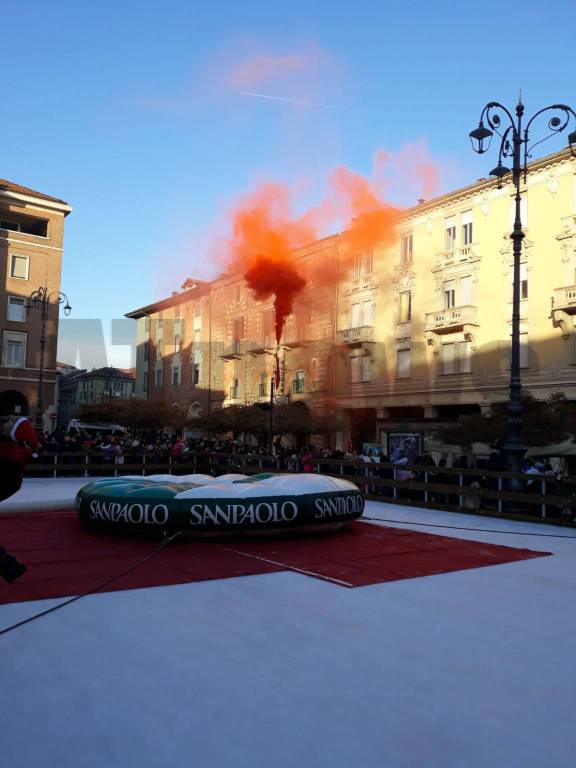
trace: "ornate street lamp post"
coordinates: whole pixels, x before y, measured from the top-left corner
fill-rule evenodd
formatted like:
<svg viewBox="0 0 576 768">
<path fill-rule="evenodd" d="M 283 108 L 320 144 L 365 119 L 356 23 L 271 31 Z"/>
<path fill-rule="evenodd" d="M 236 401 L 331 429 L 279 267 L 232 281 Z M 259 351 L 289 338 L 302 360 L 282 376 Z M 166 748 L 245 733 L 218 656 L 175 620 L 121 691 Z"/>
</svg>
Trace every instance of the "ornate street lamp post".
<svg viewBox="0 0 576 768">
<path fill-rule="evenodd" d="M 34 422 L 35 428 L 42 433 L 43 395 L 44 367 L 44 356 L 46 340 L 46 327 L 48 316 L 49 307 L 51 302 L 58 305 L 64 304 L 64 313 L 67 317 L 72 309 L 67 298 L 66 294 L 60 292 L 48 293 L 48 288 L 46 286 L 36 289 L 28 298 L 26 304 L 27 315 L 29 316 L 33 308 L 39 308 L 41 320 L 40 353 L 38 383 L 37 404 Z"/>
<path fill-rule="evenodd" d="M 512 313 L 512 337 L 510 379 L 510 396 L 508 410 L 506 437 L 502 445 L 502 454 L 509 471 L 520 472 L 525 451 L 521 436 L 522 418 L 520 362 L 520 260 L 524 235 L 521 217 L 521 183 L 526 181 L 528 161 L 534 146 L 565 130 L 572 119 L 576 120 L 576 113 L 569 106 L 562 104 L 551 105 L 536 112 L 523 127 L 524 106 L 520 98 L 513 116 L 509 110 L 498 102 L 490 102 L 482 110 L 478 127 L 469 133 L 474 151 L 480 154 L 487 152 L 494 132 L 500 137 L 500 146 L 497 166 L 489 174 L 498 180 L 499 189 L 505 177 L 511 173 L 515 191 L 515 216 L 513 230 L 510 236 L 513 242 L 513 290 Z M 530 129 L 535 119 L 547 112 L 552 113 L 548 121 L 549 133 L 541 139 L 530 145 Z M 576 157 L 576 129 L 568 135 L 568 143 L 572 154 Z M 512 158 L 512 169 L 507 168 L 502 162 L 504 158 Z M 516 487 L 520 483 L 512 483 L 510 487 Z"/>
</svg>

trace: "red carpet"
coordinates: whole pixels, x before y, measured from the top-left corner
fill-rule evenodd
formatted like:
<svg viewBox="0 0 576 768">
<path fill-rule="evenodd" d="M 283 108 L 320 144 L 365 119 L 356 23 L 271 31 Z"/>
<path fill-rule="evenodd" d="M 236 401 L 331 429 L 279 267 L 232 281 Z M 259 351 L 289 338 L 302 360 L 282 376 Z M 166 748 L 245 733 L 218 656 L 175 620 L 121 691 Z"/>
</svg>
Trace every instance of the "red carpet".
<svg viewBox="0 0 576 768">
<path fill-rule="evenodd" d="M 482 543 L 357 522 L 337 533 L 316 536 L 251 540 L 217 541 L 177 540 L 152 559 L 107 587 L 104 591 L 114 591 L 292 570 L 302 571 L 315 576 L 354 587 L 522 560 L 551 554 Z M 72 511 L 0 516 L 0 543 L 28 566 L 28 572 L 12 585 L 0 583 L 0 604 L 74 595 L 90 590 L 149 554 L 158 544 L 157 540 L 90 532 L 82 527 Z"/>
</svg>

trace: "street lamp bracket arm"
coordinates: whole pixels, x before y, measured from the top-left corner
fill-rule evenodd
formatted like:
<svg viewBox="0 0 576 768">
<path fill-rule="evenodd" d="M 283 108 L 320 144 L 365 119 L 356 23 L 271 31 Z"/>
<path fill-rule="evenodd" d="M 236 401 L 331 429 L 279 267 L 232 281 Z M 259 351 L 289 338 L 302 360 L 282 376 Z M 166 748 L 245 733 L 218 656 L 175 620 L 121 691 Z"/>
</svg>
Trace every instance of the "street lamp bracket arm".
<svg viewBox="0 0 576 768">
<path fill-rule="evenodd" d="M 539 110 L 529 120 L 524 130 L 524 142 L 525 146 L 524 155 L 524 172 L 526 173 L 527 160 L 532 157 L 531 152 L 537 146 L 553 136 L 565 130 L 572 118 L 576 121 L 576 114 L 572 108 L 567 105 L 561 104 L 554 104 Z M 549 133 L 541 139 L 528 147 L 530 127 L 536 118 L 549 111 L 559 113 L 552 116 L 548 121 Z"/>
<path fill-rule="evenodd" d="M 485 118 L 491 129 L 499 135 L 502 136 L 500 132 L 502 125 L 502 119 L 499 112 L 503 112 L 508 118 L 510 122 L 510 128 L 516 133 L 516 125 L 513 116 L 505 106 L 498 102 L 488 102 L 482 111 L 480 120 L 482 121 Z M 507 133 L 509 129 L 505 132 Z"/>
</svg>

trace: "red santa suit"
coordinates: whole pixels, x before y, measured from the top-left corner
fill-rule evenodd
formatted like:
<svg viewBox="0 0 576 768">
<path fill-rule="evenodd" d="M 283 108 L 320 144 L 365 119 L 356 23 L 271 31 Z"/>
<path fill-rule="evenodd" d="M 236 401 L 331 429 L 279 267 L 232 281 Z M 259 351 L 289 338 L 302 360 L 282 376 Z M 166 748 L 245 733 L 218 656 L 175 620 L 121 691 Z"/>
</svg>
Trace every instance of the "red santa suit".
<svg viewBox="0 0 576 768">
<path fill-rule="evenodd" d="M 29 421 L 23 417 L 8 419 L 0 430 L 0 501 L 7 498 L 17 492 L 21 486 L 26 463 L 37 448 L 39 441 L 38 435 Z"/>
</svg>

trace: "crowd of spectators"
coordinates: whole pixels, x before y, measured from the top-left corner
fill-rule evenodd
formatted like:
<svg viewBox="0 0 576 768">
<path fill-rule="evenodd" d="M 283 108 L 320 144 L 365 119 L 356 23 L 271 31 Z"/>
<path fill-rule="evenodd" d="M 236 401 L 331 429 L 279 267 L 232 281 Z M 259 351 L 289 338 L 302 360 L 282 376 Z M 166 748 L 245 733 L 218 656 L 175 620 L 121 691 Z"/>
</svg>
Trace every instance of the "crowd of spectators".
<svg viewBox="0 0 576 768">
<path fill-rule="evenodd" d="M 142 430 L 108 433 L 57 430 L 50 435 L 44 435 L 36 462 L 43 464 L 50 455 L 57 454 L 62 464 L 79 462 L 79 454 L 89 456 L 90 465 L 114 465 L 114 470 L 121 473 L 123 464 L 141 464 L 144 458 L 148 464 L 171 463 L 176 474 L 186 474 L 192 471 L 209 473 L 222 472 L 223 465 L 228 471 L 241 472 L 249 456 L 252 466 L 255 456 L 261 469 L 295 472 L 327 472 L 347 476 L 364 476 L 363 490 L 375 495 L 416 503 L 424 501 L 474 510 L 481 508 L 496 510 L 498 506 L 496 499 L 464 494 L 458 490 L 457 485 L 479 489 L 498 490 L 498 478 L 490 473 L 504 471 L 505 467 L 499 452 L 493 451 L 488 458 L 476 458 L 473 463 L 467 456 L 455 457 L 450 468 L 443 457 L 436 463 L 431 455 L 418 453 L 416 441 L 409 439 L 388 455 L 370 450 L 356 450 L 350 445 L 347 450 L 319 449 L 311 445 L 299 448 L 285 444 L 278 438 L 274 439 L 272 459 L 267 440 L 262 444 L 235 439 L 184 438 L 180 435 L 161 431 L 151 432 Z M 573 484 L 552 468 L 550 462 L 527 459 L 523 468 L 525 492 L 538 494 L 542 490 L 538 478 L 547 477 L 546 492 L 566 496 L 576 496 L 576 490 Z M 441 491 L 431 490 L 426 493 L 408 483 L 398 486 L 396 481 L 424 481 L 445 488 Z M 574 522 L 574 504 L 560 509 L 560 516 L 567 522 Z M 468 469 L 482 470 L 486 475 L 465 474 Z M 459 477 L 453 469 L 463 470 Z"/>
</svg>

